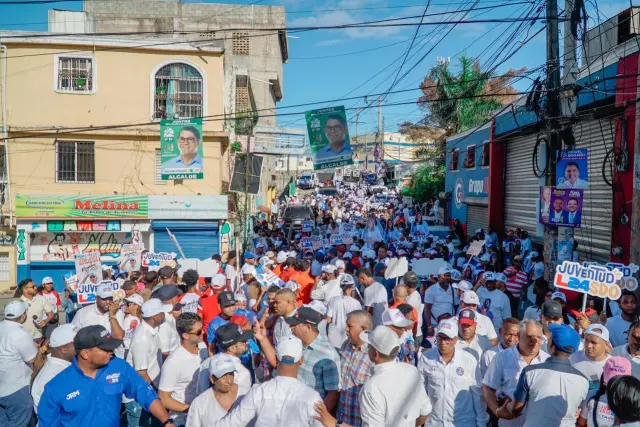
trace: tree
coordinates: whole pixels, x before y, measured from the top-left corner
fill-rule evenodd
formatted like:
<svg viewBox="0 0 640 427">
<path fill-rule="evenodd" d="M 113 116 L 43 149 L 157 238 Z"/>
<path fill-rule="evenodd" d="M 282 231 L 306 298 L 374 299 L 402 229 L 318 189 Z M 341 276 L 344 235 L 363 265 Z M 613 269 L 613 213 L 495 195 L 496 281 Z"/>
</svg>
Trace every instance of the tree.
<svg viewBox="0 0 640 427">
<path fill-rule="evenodd" d="M 403 195 L 410 196 L 419 203 L 425 202 L 433 198 L 437 198 L 439 193 L 444 190 L 445 178 L 445 166 L 435 166 L 431 164 L 426 164 L 421 166 L 420 166 L 413 176 L 408 186 L 403 188 Z"/>
</svg>

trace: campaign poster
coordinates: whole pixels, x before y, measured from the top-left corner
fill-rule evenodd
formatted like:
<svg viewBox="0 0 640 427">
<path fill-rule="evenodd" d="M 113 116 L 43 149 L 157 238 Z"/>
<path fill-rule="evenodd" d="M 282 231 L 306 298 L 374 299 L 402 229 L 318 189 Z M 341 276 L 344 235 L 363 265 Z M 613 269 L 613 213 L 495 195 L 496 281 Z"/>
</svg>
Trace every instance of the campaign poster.
<svg viewBox="0 0 640 427">
<path fill-rule="evenodd" d="M 203 156 L 202 119 L 180 119 L 178 120 L 162 120 L 160 128 L 161 142 L 161 174 L 163 180 L 198 179 L 203 179 Z"/>
<path fill-rule="evenodd" d="M 78 290 L 84 286 L 82 285 L 89 285 L 95 287 L 102 279 L 102 268 L 100 258 L 100 252 L 95 251 L 75 255 L 75 262 L 77 281 Z M 89 301 L 80 302 L 80 298 L 79 303 L 88 303 Z"/>
<path fill-rule="evenodd" d="M 551 195 L 554 187 L 548 186 L 540 186 L 540 195 L 539 212 L 538 219 L 539 223 L 544 224 L 549 224 L 549 215 L 551 207 Z"/>
<path fill-rule="evenodd" d="M 353 158 L 344 106 L 309 111 L 305 112 L 307 126 L 311 151 L 315 170 L 335 168 L 353 164 Z"/>
<path fill-rule="evenodd" d="M 114 281 L 105 280 L 101 280 L 96 284 L 90 283 L 80 284 L 78 288 L 77 295 L 77 300 L 79 304 L 88 304 L 95 303 L 96 299 L 95 293 L 97 286 L 106 286 L 110 287 L 114 292 L 114 300 L 122 300 L 125 296 L 125 292 L 121 288 L 121 283 Z"/>
<path fill-rule="evenodd" d="M 172 268 L 177 268 L 176 255 L 174 252 L 170 253 L 163 252 L 157 253 L 147 252 L 142 255 L 142 267 L 147 267 L 149 271 L 157 271 L 164 266 L 168 266 Z"/>
<path fill-rule="evenodd" d="M 309 232 L 313 231 L 315 223 L 313 223 L 315 222 L 310 220 L 306 220 L 302 222 L 301 227 L 301 231 L 304 232 Z"/>
<path fill-rule="evenodd" d="M 563 150 L 558 152 L 557 157 L 556 173 L 557 179 L 556 188 L 561 189 L 584 189 L 588 187 L 588 149 Z"/>
<path fill-rule="evenodd" d="M 139 271 L 141 266 L 142 248 L 137 244 L 123 244 L 121 250 L 119 264 L 119 268 L 122 272 Z"/>
<path fill-rule="evenodd" d="M 552 188 L 551 195 L 549 216 L 548 219 L 548 224 L 552 225 L 579 228 L 581 225 L 581 218 L 583 206 L 583 200 L 584 190 L 580 189 L 564 189 Z"/>
</svg>

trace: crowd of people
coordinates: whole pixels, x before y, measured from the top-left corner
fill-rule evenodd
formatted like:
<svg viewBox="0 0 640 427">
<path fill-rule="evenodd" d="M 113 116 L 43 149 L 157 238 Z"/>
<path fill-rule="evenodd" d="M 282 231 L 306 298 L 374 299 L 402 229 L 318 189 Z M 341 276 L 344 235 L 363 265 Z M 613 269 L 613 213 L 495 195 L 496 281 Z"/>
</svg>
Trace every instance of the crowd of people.
<svg viewBox="0 0 640 427">
<path fill-rule="evenodd" d="M 54 279 L 47 277 L 38 286 L 28 277 L 19 282 L 16 299 L 6 305 L 0 328 L 0 425 L 13 426 L 205 426 L 479 426 L 640 426 L 640 326 L 636 293 L 625 291 L 616 303 L 589 298 L 588 311 L 580 311 L 581 294 L 554 289 L 545 279 L 543 256 L 524 230 L 507 230 L 502 239 L 490 228 L 467 235 L 464 225 L 455 219 L 446 231 L 430 213 L 391 191 L 382 198 L 362 186 L 343 186 L 334 197 L 312 193 L 287 200 L 287 204 L 311 206 L 313 214 L 302 224 L 278 222 L 277 208 L 257 223 L 242 253 L 215 254 L 220 269 L 214 277 L 200 277 L 196 270 L 182 271 L 166 266 L 156 271 L 131 271 L 122 276 L 105 265 L 104 280 L 120 279 L 124 295 L 117 296 L 108 281 L 96 287 L 95 303 L 79 307 L 71 289 L 56 293 Z M 437 260 L 438 269 L 425 275 L 418 266 L 424 259 Z M 397 273 L 395 257 L 409 260 L 409 271 Z M 467 254 L 470 246 L 482 246 L 479 255 Z"/>
</svg>

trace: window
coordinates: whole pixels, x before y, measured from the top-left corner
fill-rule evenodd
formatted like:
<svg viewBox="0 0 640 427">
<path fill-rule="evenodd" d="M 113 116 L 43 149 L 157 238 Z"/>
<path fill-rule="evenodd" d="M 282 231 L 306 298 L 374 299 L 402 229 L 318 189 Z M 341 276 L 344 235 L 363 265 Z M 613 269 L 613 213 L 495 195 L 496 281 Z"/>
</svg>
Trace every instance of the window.
<svg viewBox="0 0 640 427">
<path fill-rule="evenodd" d="M 459 150 L 457 149 L 452 149 L 451 154 L 451 160 L 449 166 L 449 170 L 458 170 L 459 154 Z"/>
<path fill-rule="evenodd" d="M 182 119 L 198 117 L 202 117 L 203 113 L 203 77 L 194 67 L 183 63 L 172 63 L 166 65 L 159 69 L 155 75 L 154 110 L 153 119 Z"/>
<path fill-rule="evenodd" d="M 5 147 L 4 145 L 0 145 L 0 183 L 7 183 L 6 164 L 8 160 L 5 156 Z"/>
<path fill-rule="evenodd" d="M 93 142 L 56 141 L 56 182 L 81 183 L 95 183 L 95 148 Z"/>
<path fill-rule="evenodd" d="M 482 167 L 488 167 L 490 164 L 490 146 L 488 142 L 482 145 L 482 149 L 480 162 Z"/>
<path fill-rule="evenodd" d="M 158 185 L 165 185 L 167 181 L 162 179 L 161 166 L 162 162 L 161 161 L 161 150 L 156 148 L 155 153 L 155 184 Z"/>
<path fill-rule="evenodd" d="M 10 280 L 10 271 L 9 254 L 7 253 L 0 253 L 0 281 L 6 281 Z"/>
<path fill-rule="evenodd" d="M 472 145 L 467 147 L 467 152 L 466 159 L 464 163 L 464 167 L 467 168 L 475 168 L 475 155 L 476 151 L 475 149 L 475 145 Z"/>
<path fill-rule="evenodd" d="M 243 55 L 249 55 L 249 32 L 232 32 L 232 50 L 234 54 Z"/>
<path fill-rule="evenodd" d="M 57 56 L 55 60 L 55 89 L 57 92 L 70 93 L 79 93 L 90 94 L 95 92 L 95 74 L 94 59 L 91 57 L 81 57 Z"/>
</svg>

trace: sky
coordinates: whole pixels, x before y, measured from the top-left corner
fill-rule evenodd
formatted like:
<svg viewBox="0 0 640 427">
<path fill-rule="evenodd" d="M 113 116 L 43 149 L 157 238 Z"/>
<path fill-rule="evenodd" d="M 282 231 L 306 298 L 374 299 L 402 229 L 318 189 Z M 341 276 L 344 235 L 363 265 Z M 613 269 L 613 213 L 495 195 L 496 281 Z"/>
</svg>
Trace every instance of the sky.
<svg viewBox="0 0 640 427">
<path fill-rule="evenodd" d="M 458 69 L 458 59 L 461 54 L 478 59 L 482 68 L 493 66 L 496 74 L 524 67 L 533 71 L 545 63 L 545 30 L 533 37 L 543 26 L 543 22 L 482 22 L 436 25 L 444 21 L 475 20 L 493 20 L 525 17 L 529 10 L 535 10 L 545 0 L 478 0 L 474 11 L 452 14 L 458 9 L 470 9 L 476 0 L 430 0 L 422 25 L 368 28 L 333 29 L 298 32 L 289 30 L 289 61 L 284 66 L 284 96 L 278 107 L 278 113 L 301 113 L 294 116 L 285 116 L 278 119 L 279 126 L 304 128 L 304 110 L 343 105 L 349 109 L 360 107 L 359 134 L 373 132 L 377 129 L 376 96 L 390 90 L 395 77 L 400 76 L 392 90 L 404 92 L 385 95 L 382 109 L 385 131 L 396 132 L 398 123 L 406 121 L 416 122 L 425 115 L 415 103 L 421 92 L 417 87 L 439 58 L 449 59 L 453 70 Z M 257 4 L 286 6 L 288 28 L 343 25 L 378 20 L 415 17 L 392 22 L 417 24 L 425 12 L 426 0 L 261 0 Z M 82 10 L 82 0 L 45 4 L 2 5 L 0 0 L 0 30 L 47 31 L 47 11 L 51 9 Z M 589 27 L 628 8 L 629 0 L 588 0 Z M 355 111 L 347 110 L 351 136 L 356 135 Z M 529 91 L 531 79 L 524 78 L 514 84 L 518 91 Z M 222 3 L 249 5 L 257 0 L 230 0 Z M 287 107 L 303 103 L 338 100 L 306 107 Z M 508 38 L 519 24 L 522 30 L 512 39 Z M 340 100 L 346 97 L 366 96 L 366 99 Z M 407 51 L 415 35 L 415 40 L 408 56 Z M 565 1 L 559 0 L 561 11 Z M 501 45 L 508 40 L 507 48 Z"/>
</svg>

